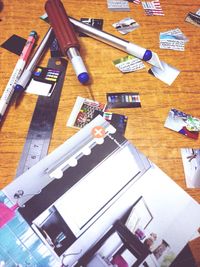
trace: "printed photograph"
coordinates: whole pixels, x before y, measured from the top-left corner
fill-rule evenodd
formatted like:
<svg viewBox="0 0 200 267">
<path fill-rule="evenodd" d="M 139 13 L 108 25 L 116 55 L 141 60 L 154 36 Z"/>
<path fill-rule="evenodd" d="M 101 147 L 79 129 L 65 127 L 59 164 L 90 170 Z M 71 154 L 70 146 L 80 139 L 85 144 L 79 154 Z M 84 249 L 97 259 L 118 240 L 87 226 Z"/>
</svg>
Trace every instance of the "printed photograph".
<svg viewBox="0 0 200 267">
<path fill-rule="evenodd" d="M 125 18 L 113 24 L 112 26 L 118 31 L 122 34 L 126 34 L 138 28 L 139 26 L 139 24 L 132 18 Z"/>
<path fill-rule="evenodd" d="M 67 126 L 80 129 L 81 128 L 82 128 L 92 120 L 94 116 L 94 112 L 97 111 L 106 111 L 106 104 L 100 103 L 99 102 L 88 99 L 78 96 L 75 103 L 69 118 L 67 122 Z"/>
<path fill-rule="evenodd" d="M 170 110 L 167 118 L 164 125 L 165 127 L 175 131 L 189 138 L 196 139 L 198 138 L 200 127 L 200 120 L 190 115 L 178 110 L 173 108 L 173 109 Z"/>
<path fill-rule="evenodd" d="M 186 148 L 181 148 L 181 153 L 183 165 L 184 169 L 185 177 L 186 184 L 188 188 L 200 188 L 200 149 Z"/>
<path fill-rule="evenodd" d="M 99 262 L 105 265 L 122 263 L 126 266 L 140 266 L 143 262 L 146 266 L 159 267 L 168 267 L 187 244 L 197 233 L 200 220 L 199 204 L 193 199 L 145 156 L 101 116 L 98 116 L 55 150 L 16 179 L 2 190 L 0 202 L 0 218 L 2 222 L 0 226 L 0 261 L 4 260 L 7 267 L 12 267 L 13 262 L 26 266 L 34 263 L 38 266 L 58 267 L 63 266 L 85 266 L 89 267 L 98 266 Z M 100 137 L 92 135 L 94 129 L 99 130 L 104 128 L 104 135 Z M 9 258 L 9 253 L 12 249 L 12 259 Z M 71 164 L 72 160 L 76 164 Z M 101 139 L 100 143 L 97 139 Z"/>
</svg>

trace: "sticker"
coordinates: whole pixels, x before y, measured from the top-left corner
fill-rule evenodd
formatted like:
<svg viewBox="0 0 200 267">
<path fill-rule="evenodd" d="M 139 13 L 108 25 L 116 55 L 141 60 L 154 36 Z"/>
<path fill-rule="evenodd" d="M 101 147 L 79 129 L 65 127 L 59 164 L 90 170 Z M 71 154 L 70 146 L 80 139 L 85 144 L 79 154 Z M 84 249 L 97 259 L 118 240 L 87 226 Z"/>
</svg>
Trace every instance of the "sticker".
<svg viewBox="0 0 200 267">
<path fill-rule="evenodd" d="M 185 176 L 186 184 L 188 188 L 200 188 L 200 149 L 186 148 L 181 148 L 181 153 L 184 170 Z"/>
<path fill-rule="evenodd" d="M 1 47 L 15 54 L 20 56 L 23 49 L 25 45 L 27 40 L 19 36 L 14 34 L 15 35 L 13 35 L 7 40 L 2 44 L 1 43 Z"/>
<path fill-rule="evenodd" d="M 193 139 L 197 139 L 198 137 L 199 131 L 195 131 L 191 130 L 191 126 L 189 122 L 192 117 L 194 119 L 192 116 L 176 109 L 171 109 L 165 122 L 164 127 L 168 128 L 177 132 L 188 137 Z M 195 118 L 196 119 L 198 120 L 199 119 Z"/>
<path fill-rule="evenodd" d="M 141 107 L 141 105 L 139 93 L 131 93 L 127 92 L 125 93 L 107 93 L 107 100 L 108 104 L 107 107 L 110 108 L 132 108 Z"/>
<path fill-rule="evenodd" d="M 81 20 L 80 21 L 99 30 L 102 30 L 103 28 L 103 19 L 87 18 L 81 18 Z M 80 32 L 79 35 L 81 37 L 88 37 L 88 35 Z"/>
<path fill-rule="evenodd" d="M 41 67 L 37 67 L 34 72 L 33 75 L 33 77 L 35 80 L 42 81 L 42 82 L 45 81 L 57 82 L 58 79 L 61 72 L 57 70 L 50 68 Z"/>
<path fill-rule="evenodd" d="M 185 43 L 188 42 L 188 38 L 182 33 L 182 31 L 178 28 L 164 32 L 161 32 L 160 35 L 160 48 L 163 49 L 169 49 L 179 51 L 184 51 L 185 49 Z"/>
<path fill-rule="evenodd" d="M 95 111 L 94 114 L 93 118 L 94 118 L 99 115 L 100 115 L 112 125 L 115 127 L 120 134 L 124 135 L 126 129 L 128 117 L 124 115 L 110 112 Z"/>
<path fill-rule="evenodd" d="M 116 29 L 116 30 L 122 34 L 126 34 L 138 28 L 139 26 L 139 24 L 132 18 L 128 18 L 130 17 L 126 18 L 125 18 L 111 25 Z"/>
<path fill-rule="evenodd" d="M 146 2 L 142 1 L 141 3 L 142 3 L 143 8 L 145 11 L 146 15 L 151 16 L 156 16 L 154 15 L 163 16 L 164 14 L 164 13 L 160 4 L 160 1 L 158 0 L 154 0 L 156 1 Z"/>
<path fill-rule="evenodd" d="M 67 122 L 67 126 L 77 128 L 82 128 L 92 120 L 94 115 L 95 110 L 103 111 L 106 109 L 106 105 L 89 99 L 78 96 L 76 100 L 75 104 L 69 118 Z"/>
<path fill-rule="evenodd" d="M 145 68 L 145 66 L 141 60 L 131 55 L 129 55 L 122 58 L 114 60 L 113 62 L 116 68 L 117 67 L 121 72 L 126 73 L 135 71 Z"/>
<path fill-rule="evenodd" d="M 159 68 L 154 66 L 150 69 L 149 69 L 148 73 L 152 75 L 165 83 L 169 85 L 171 85 L 177 77 L 179 75 L 180 71 L 172 66 L 162 61 L 159 62 L 162 64 L 163 70 L 162 70 Z"/>
<path fill-rule="evenodd" d="M 129 3 L 127 1 L 115 0 L 107 0 L 107 6 L 109 10 L 114 11 L 130 11 Z"/>
<path fill-rule="evenodd" d="M 29 93 L 46 96 L 50 96 L 51 95 L 61 73 L 60 71 L 50 68 L 40 67 L 38 67 L 34 70 L 32 78 L 26 89 L 26 92 Z"/>
</svg>

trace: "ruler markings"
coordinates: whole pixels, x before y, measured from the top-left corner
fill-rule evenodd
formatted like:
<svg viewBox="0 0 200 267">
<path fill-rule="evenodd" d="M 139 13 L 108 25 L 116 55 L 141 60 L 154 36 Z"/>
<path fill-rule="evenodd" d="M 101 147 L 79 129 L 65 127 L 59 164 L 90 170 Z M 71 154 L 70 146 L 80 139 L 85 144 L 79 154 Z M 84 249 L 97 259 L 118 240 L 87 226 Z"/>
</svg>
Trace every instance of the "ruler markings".
<svg viewBox="0 0 200 267">
<path fill-rule="evenodd" d="M 47 155 L 52 133 L 59 102 L 60 97 L 65 76 L 67 65 L 67 61 L 64 59 L 50 58 L 47 67 L 55 69 L 61 71 L 61 74 L 56 85 L 52 94 L 50 97 L 43 96 L 39 96 L 37 101 L 27 135 L 25 143 L 19 163 L 16 174 L 16 178 L 26 171 L 38 162 L 45 156 Z M 57 64 L 59 60 L 61 64 Z"/>
</svg>

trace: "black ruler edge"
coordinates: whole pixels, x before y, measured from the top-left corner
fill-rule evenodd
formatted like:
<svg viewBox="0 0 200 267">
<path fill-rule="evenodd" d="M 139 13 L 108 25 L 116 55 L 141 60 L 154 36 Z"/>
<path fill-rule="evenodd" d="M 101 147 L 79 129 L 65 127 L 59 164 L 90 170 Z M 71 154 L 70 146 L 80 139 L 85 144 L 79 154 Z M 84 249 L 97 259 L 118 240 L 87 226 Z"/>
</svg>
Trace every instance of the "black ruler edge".
<svg viewBox="0 0 200 267">
<path fill-rule="evenodd" d="M 20 160 L 18 165 L 15 178 L 19 177 L 23 173 L 34 165 L 47 155 L 49 146 L 51 139 L 54 124 L 56 116 L 60 98 L 66 72 L 68 61 L 62 58 L 50 58 L 46 67 L 61 71 L 61 73 L 51 96 L 50 97 L 44 96 L 38 96 L 36 104 L 27 135 L 25 142 Z"/>
</svg>

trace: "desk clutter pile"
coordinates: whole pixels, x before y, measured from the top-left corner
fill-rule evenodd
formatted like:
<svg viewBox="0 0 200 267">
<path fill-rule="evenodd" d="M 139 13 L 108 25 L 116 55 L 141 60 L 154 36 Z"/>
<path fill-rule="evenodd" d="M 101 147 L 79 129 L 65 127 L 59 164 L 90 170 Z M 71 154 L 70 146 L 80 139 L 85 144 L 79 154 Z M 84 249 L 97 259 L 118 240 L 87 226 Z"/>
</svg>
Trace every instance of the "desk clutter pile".
<svg viewBox="0 0 200 267">
<path fill-rule="evenodd" d="M 44 129 L 38 127 L 37 140 L 29 131 L 29 150 L 25 145 L 23 153 L 29 153 L 18 177 L 0 191 L 0 267 L 10 267 L 19 266 L 44 267 L 84 266 L 93 267 L 113 266 L 124 267 L 132 266 L 167 267 L 172 264 L 189 241 L 199 236 L 200 205 L 175 183 L 129 141 L 124 137 L 129 116 L 113 112 L 113 109 L 142 108 L 140 93 L 130 91 L 124 92 L 110 92 L 106 94 L 107 103 L 101 103 L 97 101 L 78 96 L 65 126 L 77 129 L 77 133 L 48 155 L 34 157 L 34 150 L 37 146 L 37 156 L 41 153 L 38 148 L 38 142 L 43 146 L 42 142 L 50 140 L 55 117 L 51 119 L 51 126 Z M 59 103 L 58 87 L 62 87 L 67 64 L 64 58 L 60 67 L 55 67 L 55 60 L 65 56 L 56 37 L 52 35 L 49 45 L 52 56 L 47 67 L 36 65 L 32 70 L 30 78 L 24 89 L 26 93 L 39 95 L 38 102 L 48 110 L 54 99 Z M 129 54 L 112 62 L 114 68 L 125 74 L 147 68 L 149 63 L 153 66 L 146 72 L 170 86 L 181 72 L 174 67 L 159 59 L 158 54 L 138 46 L 144 53 Z M 177 132 L 188 138 L 198 139 L 200 128 L 200 119 L 192 115 L 172 107 L 167 115 L 164 127 Z M 143 8 L 145 16 L 165 16 L 165 12 L 159 0 L 150 1 L 130 0 L 107 0 L 108 12 L 131 12 L 130 5 Z M 187 187 L 192 188 L 200 188 L 200 149 L 182 148 L 180 152 L 182 157 Z M 183 53 L 187 47 L 188 38 L 178 27 L 160 33 L 158 43 L 159 49 L 169 49 Z M 126 35 L 142 26 L 130 16 L 113 22 L 113 35 L 116 30 L 122 35 Z M 26 41 L 22 37 L 14 35 L 0 46 L 20 56 Z M 103 19 L 95 18 L 83 18 L 79 21 L 103 33 Z M 185 22 L 200 27 L 200 9 L 186 15 Z M 36 124 L 32 120 L 31 125 L 37 125 L 41 118 L 44 124 L 50 121 L 35 110 Z M 5 109 L 5 100 L 9 99 L 7 90 L 1 100 L 1 120 Z M 83 38 L 88 37 L 87 30 L 82 32 L 78 25 L 76 34 Z M 12 95 L 22 72 L 11 88 Z M 39 17 L 47 22 L 49 16 L 45 14 Z M 134 44 L 125 41 L 134 48 L 126 51 L 136 51 Z M 61 0 L 47 0 L 49 2 L 59 4 Z M 48 136 L 42 136 L 41 131 L 48 132 Z M 71 23 L 80 23 L 71 17 Z M 55 115 L 58 109 L 54 106 Z M 30 142 L 31 137 L 36 144 Z M 143 54 L 147 52 L 147 59 Z"/>
</svg>

